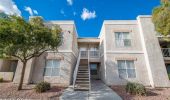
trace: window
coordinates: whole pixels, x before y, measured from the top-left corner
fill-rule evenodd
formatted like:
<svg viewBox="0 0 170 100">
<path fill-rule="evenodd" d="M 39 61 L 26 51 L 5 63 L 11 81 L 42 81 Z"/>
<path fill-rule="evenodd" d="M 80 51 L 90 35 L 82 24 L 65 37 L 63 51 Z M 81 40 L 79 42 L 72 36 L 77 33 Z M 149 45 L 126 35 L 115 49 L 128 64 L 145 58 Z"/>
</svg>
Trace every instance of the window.
<svg viewBox="0 0 170 100">
<path fill-rule="evenodd" d="M 47 60 L 46 63 L 45 71 L 44 72 L 44 76 L 59 76 L 60 74 L 60 61 L 58 60 Z"/>
<path fill-rule="evenodd" d="M 116 46 L 119 47 L 130 47 L 131 45 L 131 41 L 129 32 L 115 32 L 115 36 Z"/>
<path fill-rule="evenodd" d="M 130 60 L 119 60 L 117 61 L 118 67 L 119 77 L 122 78 L 136 78 L 136 74 L 135 70 L 134 61 Z"/>
</svg>

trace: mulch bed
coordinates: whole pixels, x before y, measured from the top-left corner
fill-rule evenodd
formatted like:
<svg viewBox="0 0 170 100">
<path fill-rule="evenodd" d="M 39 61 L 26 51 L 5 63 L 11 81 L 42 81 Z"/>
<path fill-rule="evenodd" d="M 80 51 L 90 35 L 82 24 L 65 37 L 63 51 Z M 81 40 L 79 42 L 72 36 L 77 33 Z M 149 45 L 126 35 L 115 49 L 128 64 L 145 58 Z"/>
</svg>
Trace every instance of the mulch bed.
<svg viewBox="0 0 170 100">
<path fill-rule="evenodd" d="M 155 89 L 151 88 L 146 88 L 147 94 L 147 96 L 141 96 L 131 95 L 127 93 L 126 94 L 125 86 L 111 86 L 111 87 L 117 94 L 121 96 L 123 100 L 170 100 L 170 88 L 153 88 Z"/>
<path fill-rule="evenodd" d="M 33 90 L 33 89 L 35 85 L 24 85 L 22 90 L 18 91 L 17 89 L 17 85 L 7 82 L 9 83 L 0 83 L 0 99 L 12 99 L 12 100 L 20 98 L 21 99 L 33 99 L 40 100 L 38 99 L 45 100 L 59 100 L 59 97 L 62 93 L 65 88 L 61 87 L 53 86 L 52 87 L 49 91 L 42 93 L 38 93 Z"/>
</svg>

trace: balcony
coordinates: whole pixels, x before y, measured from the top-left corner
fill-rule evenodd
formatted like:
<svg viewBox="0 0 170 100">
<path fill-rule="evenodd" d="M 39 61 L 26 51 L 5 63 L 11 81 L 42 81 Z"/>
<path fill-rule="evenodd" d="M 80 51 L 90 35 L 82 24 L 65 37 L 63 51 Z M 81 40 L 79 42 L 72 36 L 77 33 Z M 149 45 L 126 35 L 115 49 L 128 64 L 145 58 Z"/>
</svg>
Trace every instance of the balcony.
<svg viewBox="0 0 170 100">
<path fill-rule="evenodd" d="M 81 57 L 82 59 L 93 58 L 100 58 L 100 54 L 99 50 L 90 50 L 82 51 L 81 49 L 80 53 L 81 51 Z"/>
<path fill-rule="evenodd" d="M 161 49 L 162 51 L 163 57 L 170 57 L 170 48 L 163 48 Z"/>
</svg>

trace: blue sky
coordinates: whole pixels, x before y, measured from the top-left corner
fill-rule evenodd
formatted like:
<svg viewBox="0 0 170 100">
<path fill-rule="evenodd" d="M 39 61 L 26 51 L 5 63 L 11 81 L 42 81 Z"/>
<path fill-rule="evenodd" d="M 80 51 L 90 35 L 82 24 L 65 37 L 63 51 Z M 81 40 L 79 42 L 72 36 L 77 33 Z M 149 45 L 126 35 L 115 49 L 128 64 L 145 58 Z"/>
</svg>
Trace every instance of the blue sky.
<svg viewBox="0 0 170 100">
<path fill-rule="evenodd" d="M 46 20 L 74 20 L 76 25 L 77 30 L 80 37 L 97 37 L 99 34 L 102 24 L 104 20 L 124 20 L 135 19 L 139 15 L 150 15 L 152 12 L 153 7 L 158 6 L 160 2 L 159 0 L 12 0 L 4 0 L 5 2 L 7 1 L 11 1 L 16 5 L 19 10 L 21 15 L 25 18 L 26 18 L 27 20 L 30 15 L 35 15 L 42 16 Z M 1 6 L 0 4 L 0 8 L 2 8 Z M 31 11 L 33 12 L 28 12 Z"/>
</svg>

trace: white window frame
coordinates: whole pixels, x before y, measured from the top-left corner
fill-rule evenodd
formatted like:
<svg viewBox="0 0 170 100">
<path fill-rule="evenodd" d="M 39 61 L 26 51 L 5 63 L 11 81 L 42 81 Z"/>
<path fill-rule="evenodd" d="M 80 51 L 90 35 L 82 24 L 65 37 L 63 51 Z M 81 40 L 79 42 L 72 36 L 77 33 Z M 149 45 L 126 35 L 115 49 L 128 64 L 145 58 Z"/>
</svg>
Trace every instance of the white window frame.
<svg viewBox="0 0 170 100">
<path fill-rule="evenodd" d="M 133 60 L 117 60 L 117 64 L 118 70 L 119 78 L 124 79 L 129 78 L 133 78 L 133 79 L 137 77 L 136 69 L 135 65 L 135 61 Z M 125 61 L 125 69 L 123 70 L 126 70 L 126 77 L 125 78 L 121 77 L 120 78 L 119 69 L 123 69 L 124 68 L 119 68 L 118 65 L 118 61 Z M 135 71 L 135 77 L 129 77 L 128 72 L 127 73 L 128 69 L 134 69 Z M 127 65 L 127 61 L 133 61 L 134 68 L 128 68 Z"/>
<path fill-rule="evenodd" d="M 132 47 L 132 42 L 131 33 L 129 32 L 114 32 L 115 36 L 115 46 L 118 47 L 124 47 L 129 48 L 127 47 Z M 122 39 L 120 39 L 116 38 L 116 34 L 125 34 L 123 33 L 128 33 L 129 34 L 129 38 L 124 38 L 124 35 L 122 35 Z M 130 46 L 126 46 L 124 42 L 124 40 L 130 40 Z M 117 45 L 117 44 L 120 40 L 123 44 L 124 45 Z M 120 42 L 119 44 L 121 44 Z"/>
<path fill-rule="evenodd" d="M 59 77 L 61 72 L 61 69 L 60 64 L 61 60 L 55 59 L 46 59 L 44 70 L 44 75 L 42 76 L 47 77 Z M 52 69 L 56 67 L 47 67 L 47 61 L 50 61 L 48 60 L 53 60 L 54 61 L 55 60 L 59 62 L 59 66 L 58 67 L 59 71 L 59 75 L 53 76 L 52 75 Z M 46 68 L 50 68 L 51 70 L 51 71 L 50 75 L 45 75 Z M 53 63 L 52 62 L 52 64 L 53 64 Z"/>
</svg>

